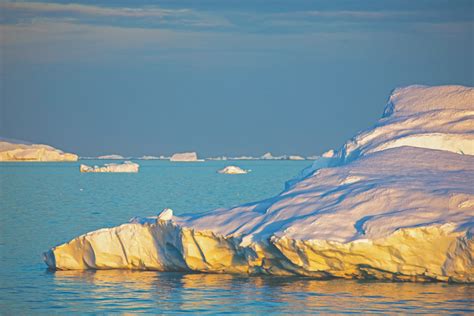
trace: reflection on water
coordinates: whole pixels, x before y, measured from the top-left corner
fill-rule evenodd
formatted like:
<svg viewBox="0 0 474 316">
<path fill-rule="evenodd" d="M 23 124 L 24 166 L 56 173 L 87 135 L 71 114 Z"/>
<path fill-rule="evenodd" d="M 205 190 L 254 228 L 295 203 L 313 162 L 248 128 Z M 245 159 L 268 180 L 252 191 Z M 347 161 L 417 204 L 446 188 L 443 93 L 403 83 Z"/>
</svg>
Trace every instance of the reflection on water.
<svg viewBox="0 0 474 316">
<path fill-rule="evenodd" d="M 474 287 L 470 285 L 456 285 L 436 283 L 399 283 L 338 280 L 322 281 L 299 277 L 254 276 L 250 277 L 225 274 L 189 274 L 146 271 L 104 270 L 106 271 L 67 271 L 49 272 L 54 278 L 55 291 L 63 299 L 55 301 L 56 307 L 69 311 L 147 312 L 162 313 L 177 311 L 208 313 L 239 312 L 243 313 L 268 312 L 309 313 L 319 312 L 336 313 L 379 312 L 455 313 L 472 312 L 473 299 L 472 294 Z"/>
</svg>

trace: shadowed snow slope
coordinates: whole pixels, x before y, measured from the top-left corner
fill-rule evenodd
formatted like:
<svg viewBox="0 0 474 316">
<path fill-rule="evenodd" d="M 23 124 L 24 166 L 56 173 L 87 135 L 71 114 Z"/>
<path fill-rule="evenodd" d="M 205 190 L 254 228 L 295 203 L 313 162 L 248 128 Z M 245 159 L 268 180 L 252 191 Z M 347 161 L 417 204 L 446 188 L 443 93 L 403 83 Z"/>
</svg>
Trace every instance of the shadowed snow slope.
<svg viewBox="0 0 474 316">
<path fill-rule="evenodd" d="M 369 278 L 418 281 L 431 280 L 462 282 L 474 282 L 473 260 L 474 204 L 473 108 L 473 89 L 459 86 L 425 87 L 421 85 L 394 90 L 383 116 L 376 126 L 359 134 L 332 155 L 319 158 L 296 178 L 286 184 L 287 189 L 273 198 L 228 209 L 222 209 L 187 217 L 155 218 L 134 218 L 132 222 L 114 228 L 98 230 L 78 237 L 45 253 L 45 262 L 53 269 L 103 269 L 112 268 L 279 274 L 283 275 L 296 274 L 317 277 Z"/>
<path fill-rule="evenodd" d="M 65 153 L 60 150 L 47 145 L 34 144 L 14 143 L 9 142 L 5 141 L 0 141 L 0 161 L 78 161 L 78 156 L 74 154 L 69 153 Z"/>
</svg>

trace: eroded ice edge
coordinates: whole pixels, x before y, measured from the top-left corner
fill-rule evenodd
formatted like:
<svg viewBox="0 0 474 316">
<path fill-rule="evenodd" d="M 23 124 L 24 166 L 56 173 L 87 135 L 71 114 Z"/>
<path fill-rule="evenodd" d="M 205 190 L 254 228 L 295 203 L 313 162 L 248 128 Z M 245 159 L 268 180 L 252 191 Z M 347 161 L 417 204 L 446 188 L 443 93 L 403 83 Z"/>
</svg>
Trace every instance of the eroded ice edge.
<svg viewBox="0 0 474 316">
<path fill-rule="evenodd" d="M 286 188 L 281 194 L 262 201 L 185 217 L 173 216 L 170 210 L 163 217 L 135 218 L 129 223 L 112 228 L 102 229 L 80 236 L 45 253 L 45 261 L 49 267 L 57 269 L 150 269 L 164 271 L 182 270 L 187 271 L 288 275 L 304 275 L 316 277 L 367 278 L 420 281 L 431 280 L 462 282 L 474 282 L 473 262 L 474 192 L 474 88 L 460 86 L 411 86 L 394 90 L 385 108 L 383 116 L 375 126 L 358 134 L 338 150 L 330 151 L 316 161 L 296 178 L 287 182 Z"/>
</svg>

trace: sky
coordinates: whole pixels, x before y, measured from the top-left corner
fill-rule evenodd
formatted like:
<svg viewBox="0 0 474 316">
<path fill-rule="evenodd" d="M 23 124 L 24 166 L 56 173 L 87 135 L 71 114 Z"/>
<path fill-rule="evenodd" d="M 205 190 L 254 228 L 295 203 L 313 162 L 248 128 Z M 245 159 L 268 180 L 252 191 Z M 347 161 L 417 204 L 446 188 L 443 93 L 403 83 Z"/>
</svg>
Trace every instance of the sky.
<svg viewBox="0 0 474 316">
<path fill-rule="evenodd" d="M 84 156 L 94 156 L 113 153 L 131 156 L 171 154 L 175 152 L 194 151 L 205 157 L 221 155 L 261 155 L 269 150 L 276 155 L 285 154 L 315 155 L 340 146 L 357 132 L 373 125 L 381 115 L 389 94 L 394 88 L 414 84 L 436 85 L 449 84 L 473 85 L 474 17 L 474 1 L 452 0 L 301 1 L 246 0 L 162 1 L 129 0 L 113 1 L 0 1 L 0 136 L 51 145 Z"/>
</svg>

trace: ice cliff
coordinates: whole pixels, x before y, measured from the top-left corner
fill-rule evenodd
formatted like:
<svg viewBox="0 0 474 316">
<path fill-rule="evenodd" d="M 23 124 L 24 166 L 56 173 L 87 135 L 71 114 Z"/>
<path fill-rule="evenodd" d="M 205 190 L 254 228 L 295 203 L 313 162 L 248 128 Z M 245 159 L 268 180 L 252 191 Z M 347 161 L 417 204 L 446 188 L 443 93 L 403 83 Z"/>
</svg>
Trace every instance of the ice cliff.
<svg viewBox="0 0 474 316">
<path fill-rule="evenodd" d="M 4 141 L 0 141 L 0 161 L 44 161 L 42 162 L 50 161 L 78 161 L 78 156 L 74 154 L 69 153 L 65 153 L 60 150 L 47 145 L 35 144 L 27 144 L 13 143 Z"/>
<path fill-rule="evenodd" d="M 288 275 L 304 275 L 320 278 L 348 278 L 422 281 L 433 280 L 457 282 L 474 282 L 473 258 L 474 206 L 474 88 L 458 86 L 443 86 L 437 87 L 412 86 L 394 90 L 385 108 L 383 116 L 374 127 L 360 133 L 336 151 L 331 151 L 320 157 L 297 177 L 287 183 L 285 191 L 276 196 L 262 201 L 186 217 L 173 216 L 169 210 L 155 217 L 135 218 L 129 223 L 112 228 L 102 229 L 80 236 L 45 253 L 45 261 L 49 267 L 57 269 L 104 269 L 117 268 Z"/>
</svg>

